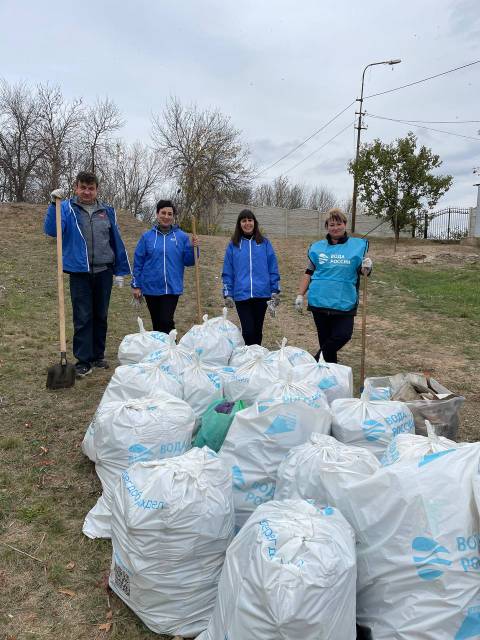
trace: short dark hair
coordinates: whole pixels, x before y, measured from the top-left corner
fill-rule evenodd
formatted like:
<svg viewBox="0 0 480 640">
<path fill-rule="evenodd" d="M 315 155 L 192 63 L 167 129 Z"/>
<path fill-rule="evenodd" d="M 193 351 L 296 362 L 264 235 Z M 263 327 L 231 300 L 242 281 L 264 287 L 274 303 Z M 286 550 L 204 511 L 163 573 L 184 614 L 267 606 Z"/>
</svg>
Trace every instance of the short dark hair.
<svg viewBox="0 0 480 640">
<path fill-rule="evenodd" d="M 82 171 L 77 174 L 75 181 L 75 183 L 77 186 L 80 182 L 86 184 L 91 184 L 95 183 L 98 188 L 99 182 L 97 176 L 92 172 L 86 171 Z"/>
<path fill-rule="evenodd" d="M 236 224 L 231 240 L 235 246 L 239 246 L 240 241 L 243 234 L 241 227 L 241 221 L 245 219 L 252 219 L 254 222 L 254 228 L 252 234 L 255 238 L 256 243 L 259 244 L 263 243 L 264 238 L 260 231 L 258 221 L 255 215 L 250 209 L 244 209 L 239 213 Z"/>
<path fill-rule="evenodd" d="M 171 207 L 173 210 L 174 215 L 176 215 L 176 208 L 172 201 L 170 200 L 166 200 L 162 199 L 157 202 L 156 207 L 156 212 L 158 213 L 160 209 L 162 209 L 166 207 Z"/>
</svg>

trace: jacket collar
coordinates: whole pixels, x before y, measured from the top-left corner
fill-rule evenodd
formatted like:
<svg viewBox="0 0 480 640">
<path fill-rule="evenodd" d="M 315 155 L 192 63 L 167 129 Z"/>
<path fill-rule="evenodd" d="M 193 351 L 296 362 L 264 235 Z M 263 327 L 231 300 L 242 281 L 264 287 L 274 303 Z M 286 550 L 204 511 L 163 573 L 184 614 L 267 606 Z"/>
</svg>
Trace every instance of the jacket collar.
<svg viewBox="0 0 480 640">
<path fill-rule="evenodd" d="M 331 237 L 329 233 L 326 234 L 326 238 L 327 240 L 329 245 L 337 245 L 346 243 L 348 239 L 348 235 L 346 232 L 343 237 L 339 238 L 336 243 L 333 243 Z"/>
</svg>

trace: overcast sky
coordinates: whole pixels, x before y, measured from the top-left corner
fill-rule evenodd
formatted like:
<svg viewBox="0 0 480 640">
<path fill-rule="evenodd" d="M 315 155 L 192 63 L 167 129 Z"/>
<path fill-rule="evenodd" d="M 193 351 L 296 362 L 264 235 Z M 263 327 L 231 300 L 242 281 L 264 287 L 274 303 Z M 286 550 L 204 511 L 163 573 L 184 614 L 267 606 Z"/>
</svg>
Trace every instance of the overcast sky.
<svg viewBox="0 0 480 640">
<path fill-rule="evenodd" d="M 130 141 L 140 139 L 148 143 L 151 114 L 161 112 L 169 95 L 176 95 L 182 102 L 220 109 L 242 133 L 257 169 L 264 168 L 292 149 L 360 95 L 362 68 L 369 63 L 401 57 L 400 65 L 372 67 L 365 75 L 365 96 L 380 92 L 480 59 L 480 0 L 364 0 L 358 3 L 351 0 L 191 0 L 138 0 L 134 2 L 49 0 L 44 2 L 0 0 L 0 76 L 11 82 L 59 84 L 67 98 L 81 96 L 88 102 L 107 95 L 118 104 L 127 122 L 121 136 Z M 371 114 L 398 119 L 433 121 L 480 120 L 479 64 L 406 89 L 366 100 L 363 107 Z M 424 125 L 475 138 L 471 140 L 368 117 L 363 142 L 379 137 L 388 142 L 411 131 L 443 158 L 442 171 L 454 175 L 454 185 L 438 206 L 473 206 L 476 199 L 474 167 L 480 166 L 480 123 Z M 288 158 L 261 176 L 269 180 L 283 172 L 292 182 L 327 186 L 341 199 L 351 195 L 352 179 L 345 168 L 354 151 L 354 104 L 342 116 Z M 291 168 L 350 124 L 341 135 L 295 168 Z"/>
</svg>

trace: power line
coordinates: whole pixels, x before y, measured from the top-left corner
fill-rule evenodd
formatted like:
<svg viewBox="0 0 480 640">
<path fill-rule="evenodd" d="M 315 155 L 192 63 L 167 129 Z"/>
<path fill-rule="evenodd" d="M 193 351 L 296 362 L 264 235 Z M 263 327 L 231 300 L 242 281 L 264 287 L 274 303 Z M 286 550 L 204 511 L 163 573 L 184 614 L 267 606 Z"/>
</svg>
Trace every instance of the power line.
<svg viewBox="0 0 480 640">
<path fill-rule="evenodd" d="M 254 178 L 258 178 L 258 177 L 278 164 L 283 160 L 288 157 L 300 148 L 319 133 L 322 131 L 339 117 L 355 103 L 355 99 L 326 123 L 300 143 L 290 151 L 281 157 L 270 165 L 265 168 L 260 170 L 257 174 L 255 174 Z"/>
<path fill-rule="evenodd" d="M 476 138 L 443 130 L 439 130 L 435 128 L 428 127 L 421 125 L 415 123 L 415 122 L 390 118 L 379 116 L 372 114 L 367 113 L 366 115 L 373 118 L 410 125 L 413 125 L 419 128 L 444 134 L 462 138 L 475 141 L 480 143 L 480 138 Z"/>
<path fill-rule="evenodd" d="M 318 148 L 309 154 L 304 158 L 294 165 L 282 173 L 284 174 L 288 173 L 297 167 L 301 164 L 326 146 L 340 135 L 349 128 L 351 127 L 350 121 L 346 126 Z"/>
<path fill-rule="evenodd" d="M 443 76 L 448 74 L 471 66 L 480 63 L 480 60 L 477 60 L 470 63 L 433 75 L 408 84 L 402 85 L 398 87 L 366 96 L 364 100 L 374 97 L 386 94 L 393 92 L 412 86 L 425 82 L 429 80 Z"/>
<path fill-rule="evenodd" d="M 437 124 L 461 124 L 476 123 L 480 123 L 480 120 L 465 120 L 433 121 L 421 120 L 403 119 L 399 119 L 399 121 L 414 123 Z M 374 116 L 377 117 L 382 117 L 380 116 Z"/>
</svg>

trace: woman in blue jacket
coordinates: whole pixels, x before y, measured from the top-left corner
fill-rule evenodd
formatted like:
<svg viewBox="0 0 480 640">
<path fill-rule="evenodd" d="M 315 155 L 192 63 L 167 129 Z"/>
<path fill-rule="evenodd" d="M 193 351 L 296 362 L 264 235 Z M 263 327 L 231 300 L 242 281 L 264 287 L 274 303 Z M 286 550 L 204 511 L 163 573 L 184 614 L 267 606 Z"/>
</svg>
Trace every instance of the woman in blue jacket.
<svg viewBox="0 0 480 640">
<path fill-rule="evenodd" d="M 260 233 L 258 222 L 252 211 L 245 209 L 239 214 L 232 238 L 226 249 L 222 275 L 225 304 L 229 307 L 236 306 L 242 329 L 242 334 L 246 345 L 257 344 L 261 345 L 263 325 L 268 301 L 272 300 L 273 307 L 279 304 L 280 280 L 277 259 L 273 248 L 269 240 Z"/>
<path fill-rule="evenodd" d="M 313 243 L 308 249 L 308 264 L 299 286 L 299 292 L 294 303 L 297 310 L 301 313 L 303 306 L 303 298 L 308 289 L 308 309 L 312 312 L 317 330 L 320 348 L 315 357 L 318 361 L 321 352 L 325 361 L 337 363 L 337 353 L 352 337 L 355 317 L 358 304 L 358 292 L 361 273 L 370 273 L 373 264 L 366 255 L 368 248 L 368 240 L 348 236 L 346 231 L 347 217 L 339 208 L 329 210 L 325 225 L 327 232 L 326 238 Z"/>
<path fill-rule="evenodd" d="M 184 267 L 194 266 L 194 247 L 198 247 L 198 236 L 192 236 L 192 243 L 187 234 L 174 224 L 175 207 L 170 200 L 160 200 L 156 207 L 156 215 L 157 221 L 152 229 L 144 233 L 140 239 L 135 250 L 132 285 L 134 299 L 140 300 L 144 295 L 152 320 L 153 330 L 167 333 L 175 328 L 174 315 L 179 297 L 183 292 L 183 285 Z"/>
</svg>

